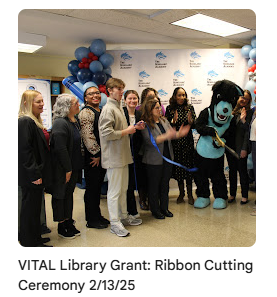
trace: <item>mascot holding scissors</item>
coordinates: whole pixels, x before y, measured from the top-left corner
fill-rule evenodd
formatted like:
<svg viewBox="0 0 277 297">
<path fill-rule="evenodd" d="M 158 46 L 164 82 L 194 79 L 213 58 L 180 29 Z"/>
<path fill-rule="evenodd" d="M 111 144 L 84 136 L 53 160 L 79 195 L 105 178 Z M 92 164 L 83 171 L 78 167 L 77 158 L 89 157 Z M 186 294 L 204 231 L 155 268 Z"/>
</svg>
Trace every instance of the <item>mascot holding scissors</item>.
<svg viewBox="0 0 277 297">
<path fill-rule="evenodd" d="M 232 154 L 236 155 L 236 153 L 226 146 L 224 137 L 224 133 L 228 133 L 228 129 L 232 118 L 232 111 L 236 104 L 239 96 L 243 96 L 243 90 L 234 83 L 228 80 L 216 81 L 212 88 L 213 93 L 210 106 L 202 110 L 196 121 L 196 129 L 200 136 L 196 148 L 196 166 L 198 170 L 195 174 L 194 178 L 197 188 L 196 192 L 197 198 L 194 204 L 194 208 L 206 208 L 210 203 L 209 177 L 211 180 L 213 193 L 215 199 L 213 205 L 213 209 L 223 209 L 227 207 L 227 182 L 224 173 L 224 153 L 227 148 Z"/>
</svg>

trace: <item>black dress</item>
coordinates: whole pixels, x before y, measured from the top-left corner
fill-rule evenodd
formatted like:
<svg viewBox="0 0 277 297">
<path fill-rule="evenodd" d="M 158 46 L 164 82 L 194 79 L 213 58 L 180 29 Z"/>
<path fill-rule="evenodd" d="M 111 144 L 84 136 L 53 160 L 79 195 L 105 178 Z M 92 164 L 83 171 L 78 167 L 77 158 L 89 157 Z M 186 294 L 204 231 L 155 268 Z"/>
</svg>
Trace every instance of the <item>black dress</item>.
<svg viewBox="0 0 277 297">
<path fill-rule="evenodd" d="M 194 168 L 194 141 L 192 133 L 192 129 L 191 128 L 187 136 L 176 140 L 172 140 L 173 149 L 174 155 L 174 161 L 183 165 L 189 168 Z M 188 123 L 188 114 L 190 110 L 193 120 L 197 119 L 196 118 L 195 111 L 193 105 L 188 105 L 182 104 L 184 105 L 177 105 L 177 109 L 173 109 L 169 104 L 166 109 L 166 113 L 165 115 L 173 127 L 176 127 L 177 132 L 180 128 L 183 123 L 185 127 Z M 193 177 L 191 172 L 189 172 L 182 168 L 174 165 L 172 173 L 172 177 L 179 182 L 183 182 L 185 180 L 192 180 Z M 173 121 L 176 110 L 177 110 L 178 115 L 177 121 L 174 123 Z"/>
</svg>

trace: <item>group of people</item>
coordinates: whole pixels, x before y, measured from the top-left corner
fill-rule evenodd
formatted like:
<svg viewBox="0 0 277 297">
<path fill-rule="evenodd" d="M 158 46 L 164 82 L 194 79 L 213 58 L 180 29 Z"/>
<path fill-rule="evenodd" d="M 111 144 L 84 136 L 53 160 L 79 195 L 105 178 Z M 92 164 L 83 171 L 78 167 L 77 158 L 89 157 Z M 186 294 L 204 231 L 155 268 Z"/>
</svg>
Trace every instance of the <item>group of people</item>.
<svg viewBox="0 0 277 297">
<path fill-rule="evenodd" d="M 179 192 L 177 203 L 184 202 L 186 184 L 188 203 L 194 205 L 194 200 L 192 191 L 193 173 L 171 163 L 170 160 L 179 163 L 188 168 L 194 168 L 194 143 L 192 131 L 197 120 L 193 106 L 189 104 L 186 91 L 180 87 L 175 88 L 166 110 L 162 104 L 155 89 L 147 88 L 141 93 L 141 101 L 136 90 L 128 90 L 124 93 L 125 84 L 121 79 L 111 78 L 105 83 L 108 95 L 107 102 L 100 110 L 101 94 L 97 87 L 89 87 L 84 93 L 85 106 L 80 112 L 78 99 L 69 93 L 59 95 L 53 108 L 53 123 L 50 135 L 43 125 L 41 115 L 44 105 L 42 95 L 35 90 L 28 90 L 23 93 L 20 106 L 18 125 L 19 155 L 18 153 L 19 184 L 22 194 L 20 217 L 19 241 L 22 246 L 40 246 L 47 247 L 46 243 L 51 239 L 41 237 L 40 216 L 45 190 L 52 195 L 53 220 L 58 223 L 58 236 L 71 240 L 82 233 L 75 228 L 75 221 L 72 216 L 73 210 L 73 193 L 77 182 L 81 182 L 83 169 L 86 185 L 84 197 L 86 225 L 89 228 L 105 229 L 110 225 L 110 231 L 120 237 L 125 237 L 130 233 L 125 227 L 129 225 L 137 226 L 142 223 L 137 207 L 134 191 L 138 191 L 140 209 L 150 210 L 154 218 L 161 219 L 174 216 L 169 209 L 169 182 L 172 177 L 178 182 Z M 251 139 L 253 159 L 255 150 L 255 113 L 251 109 L 251 92 L 245 91 L 244 96 L 240 98 L 234 112 L 233 125 L 227 142 L 240 156 L 239 161 L 226 153 L 230 170 L 230 203 L 236 199 L 237 183 L 237 171 L 239 172 L 242 191 L 241 205 L 247 203 L 249 183 L 247 168 L 247 156 L 250 151 L 249 139 Z M 107 202 L 109 219 L 102 217 L 100 206 L 101 188 L 105 175 L 108 180 Z M 121 102 L 124 95 L 124 108 Z"/>
</svg>

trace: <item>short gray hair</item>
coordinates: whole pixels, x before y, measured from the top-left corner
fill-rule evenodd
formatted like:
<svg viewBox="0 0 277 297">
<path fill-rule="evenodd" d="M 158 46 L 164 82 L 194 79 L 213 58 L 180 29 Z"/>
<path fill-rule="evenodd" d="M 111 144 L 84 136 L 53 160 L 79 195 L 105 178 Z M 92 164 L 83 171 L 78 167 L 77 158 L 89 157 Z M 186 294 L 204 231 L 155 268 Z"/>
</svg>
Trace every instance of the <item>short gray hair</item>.
<svg viewBox="0 0 277 297">
<path fill-rule="evenodd" d="M 72 97 L 73 99 L 76 96 L 69 94 L 64 93 L 57 96 L 56 102 L 53 107 L 53 121 L 57 118 L 63 118 L 67 116 L 68 116 L 71 106 Z"/>
</svg>

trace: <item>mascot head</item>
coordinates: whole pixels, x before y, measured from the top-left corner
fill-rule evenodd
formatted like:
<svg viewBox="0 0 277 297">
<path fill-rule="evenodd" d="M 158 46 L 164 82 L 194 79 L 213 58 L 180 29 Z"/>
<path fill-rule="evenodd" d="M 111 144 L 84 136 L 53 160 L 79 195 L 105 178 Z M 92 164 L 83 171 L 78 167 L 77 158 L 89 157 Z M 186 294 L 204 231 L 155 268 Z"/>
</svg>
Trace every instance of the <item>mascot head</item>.
<svg viewBox="0 0 277 297">
<path fill-rule="evenodd" d="M 212 118 L 216 125 L 220 126 L 226 123 L 229 119 L 232 113 L 233 108 L 236 106 L 237 101 L 240 96 L 243 96 L 243 90 L 238 86 L 234 83 L 228 80 L 222 80 L 215 83 L 212 88 L 213 93 L 211 102 L 210 106 L 210 110 L 212 114 Z"/>
</svg>

